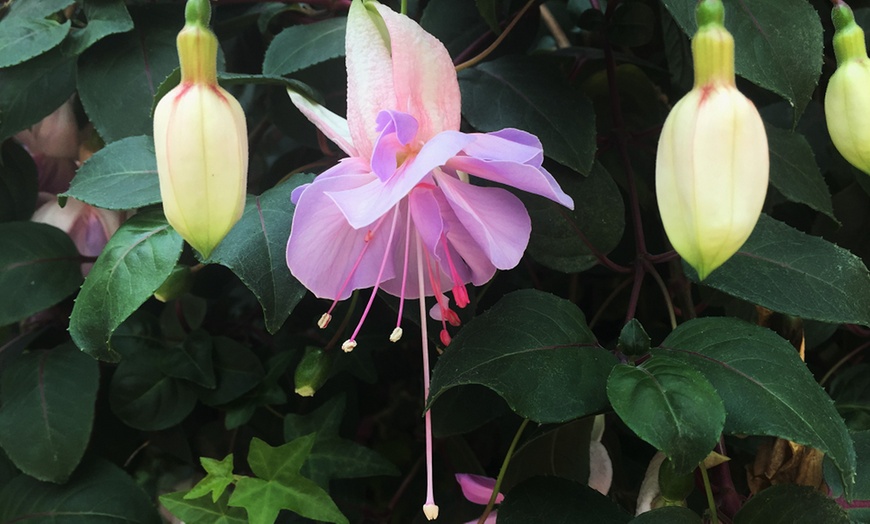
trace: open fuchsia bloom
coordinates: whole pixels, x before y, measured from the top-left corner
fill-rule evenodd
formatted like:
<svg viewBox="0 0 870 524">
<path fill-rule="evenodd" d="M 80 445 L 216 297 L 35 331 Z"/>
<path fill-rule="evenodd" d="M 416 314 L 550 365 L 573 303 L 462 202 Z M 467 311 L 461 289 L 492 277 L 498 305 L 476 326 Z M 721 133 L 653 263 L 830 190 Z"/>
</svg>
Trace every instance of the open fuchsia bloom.
<svg viewBox="0 0 870 524">
<path fill-rule="evenodd" d="M 332 299 L 334 304 L 318 323 L 325 328 L 336 302 L 348 298 L 354 289 L 374 288 L 361 320 L 341 349 L 351 351 L 378 288 L 401 298 L 396 327 L 389 340 L 400 340 L 403 300 L 434 296 L 437 302 L 432 316 L 442 321 L 441 342 L 450 343 L 446 322 L 456 325 L 460 322 L 444 294 L 448 289 L 460 309 L 469 303 L 466 284 L 484 285 L 498 269 L 509 269 L 519 263 L 530 236 L 530 219 L 521 201 L 505 189 L 471 185 L 467 174 L 541 195 L 573 209 L 573 201 L 542 166 L 543 155 L 540 141 L 531 134 L 512 128 L 485 134 L 459 132 L 461 101 L 455 69 L 445 46 L 410 19 L 370 0 L 353 0 L 348 17 L 346 39 L 348 82 L 347 121 L 291 90 L 290 99 L 328 137 L 350 156 L 293 193 L 296 210 L 287 250 L 287 263 L 293 275 L 318 297 Z M 431 418 L 426 413 L 428 490 L 424 511 L 430 520 L 438 517 L 431 482 Z M 429 371 L 425 300 L 420 300 L 425 394 L 428 398 Z"/>
</svg>

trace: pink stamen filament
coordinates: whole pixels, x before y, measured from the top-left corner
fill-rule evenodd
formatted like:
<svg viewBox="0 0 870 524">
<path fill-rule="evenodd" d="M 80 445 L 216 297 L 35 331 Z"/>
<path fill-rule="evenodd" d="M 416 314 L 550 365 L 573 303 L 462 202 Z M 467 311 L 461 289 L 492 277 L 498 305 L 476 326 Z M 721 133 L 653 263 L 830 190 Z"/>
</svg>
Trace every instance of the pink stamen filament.
<svg viewBox="0 0 870 524">
<path fill-rule="evenodd" d="M 445 299 L 441 291 L 440 284 L 440 279 L 436 281 L 431 262 L 427 251 L 425 257 L 430 283 L 437 302 L 441 312 L 442 331 L 439 338 L 443 341 L 445 340 L 445 334 L 447 334 L 446 321 L 449 320 L 452 325 L 457 326 L 459 320 L 457 315 L 445 303 Z M 447 338 L 449 341 L 449 333 Z"/>
<path fill-rule="evenodd" d="M 353 349 L 356 345 L 355 340 L 368 314 L 373 303 L 379 287 L 387 261 L 390 257 L 390 250 L 394 236 L 398 213 L 398 205 L 394 209 L 389 235 L 387 239 L 387 243 L 376 281 L 369 299 L 358 323 L 350 338 L 343 344 L 342 348 L 353 343 L 350 349 Z M 366 247 L 368 244 L 369 236 L 367 236 Z"/>
<path fill-rule="evenodd" d="M 399 298 L 398 314 L 397 318 L 396 329 L 401 329 L 401 325 L 407 279 L 409 256 L 409 249 L 411 237 L 410 231 L 411 217 L 410 209 L 408 209 L 406 223 L 406 239 L 404 251 L 404 258 L 401 290 Z"/>
<path fill-rule="evenodd" d="M 427 311 L 425 303 L 425 289 L 423 267 L 423 255 L 422 240 L 417 233 L 417 269 L 419 292 L 419 307 L 422 343 L 424 402 L 429 398 L 430 371 L 427 322 Z M 425 419 L 427 483 L 427 493 L 424 511 L 430 520 L 437 518 L 438 508 L 434 501 L 432 445 L 432 427 L 430 410 L 426 410 L 424 415 Z M 431 278 L 431 267 L 429 271 Z M 426 260 L 428 266 L 428 256 Z"/>
<path fill-rule="evenodd" d="M 463 308 L 469 304 L 470 302 L 465 284 L 460 277 L 457 271 L 450 255 L 449 247 L 447 241 L 446 234 L 442 234 L 441 240 L 444 249 L 450 272 L 454 285 L 452 289 L 453 294 L 457 307 Z"/>
</svg>

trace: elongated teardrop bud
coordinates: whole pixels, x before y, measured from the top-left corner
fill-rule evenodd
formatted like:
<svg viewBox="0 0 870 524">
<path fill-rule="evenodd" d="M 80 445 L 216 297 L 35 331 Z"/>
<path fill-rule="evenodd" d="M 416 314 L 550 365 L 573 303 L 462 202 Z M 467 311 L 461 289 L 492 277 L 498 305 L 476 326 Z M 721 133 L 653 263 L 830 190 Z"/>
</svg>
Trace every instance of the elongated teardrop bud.
<svg viewBox="0 0 870 524">
<path fill-rule="evenodd" d="M 697 7 L 698 30 L 691 43 L 695 68 L 694 88 L 675 105 L 665 121 L 658 146 L 656 165 L 656 187 L 659 210 L 666 233 L 675 250 L 697 271 L 702 280 L 731 257 L 744 243 L 754 228 L 762 209 L 768 185 L 769 155 L 764 125 L 754 105 L 736 88 L 734 72 L 734 40 L 724 26 L 724 8 L 720 0 L 702 0 Z"/>
<path fill-rule="evenodd" d="M 238 101 L 217 84 L 216 63 L 218 40 L 207 26 L 210 15 L 209 0 L 188 0 L 186 8 L 186 24 L 177 37 L 177 45 L 181 69 L 181 82 L 160 100 L 154 112 L 154 139 L 163 208 L 168 221 L 185 240 L 207 258 L 242 215 L 245 199 L 248 158 L 247 130 L 243 111 Z"/>
</svg>

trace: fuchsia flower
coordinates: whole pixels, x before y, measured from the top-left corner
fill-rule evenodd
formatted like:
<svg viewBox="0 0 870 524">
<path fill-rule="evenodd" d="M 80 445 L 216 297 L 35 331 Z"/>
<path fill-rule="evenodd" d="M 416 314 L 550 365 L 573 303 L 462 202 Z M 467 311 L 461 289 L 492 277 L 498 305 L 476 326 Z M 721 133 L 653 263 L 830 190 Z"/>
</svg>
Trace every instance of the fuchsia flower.
<svg viewBox="0 0 870 524">
<path fill-rule="evenodd" d="M 492 494 L 495 489 L 496 479 L 479 475 L 459 473 L 455 477 L 460 486 L 464 496 L 467 500 L 473 503 L 483 505 L 487 505 Z M 497 521 L 497 511 L 492 511 L 485 520 L 485 524 L 495 524 Z M 496 495 L 495 504 L 501 504 L 504 499 L 504 495 L 500 492 Z M 477 524 L 479 518 L 465 523 L 468 524 Z"/>
<path fill-rule="evenodd" d="M 470 185 L 467 174 L 541 195 L 573 209 L 573 201 L 542 166 L 543 154 L 538 138 L 513 128 L 487 134 L 459 132 L 461 101 L 455 69 L 445 46 L 410 19 L 370 0 L 353 0 L 348 17 L 346 39 L 348 82 L 347 121 L 291 90 L 291 101 L 328 137 L 350 156 L 293 193 L 296 210 L 287 249 L 287 263 L 293 275 L 318 297 L 332 299 L 334 304 L 318 323 L 325 328 L 336 302 L 348 298 L 354 289 L 374 288 L 361 320 L 342 348 L 350 352 L 379 288 L 400 298 L 397 322 L 390 341 L 400 340 L 403 300 L 434 296 L 437 302 L 432 316 L 442 321 L 441 341 L 449 344 L 446 322 L 456 325 L 460 322 L 444 294 L 449 289 L 458 308 L 469 304 L 466 284 L 482 285 L 499 269 L 510 269 L 519 262 L 530 238 L 530 219 L 521 201 L 505 189 Z M 426 413 L 429 488 L 424 512 L 431 520 L 437 516 L 431 485 L 431 419 Z M 424 300 L 420 300 L 426 396 L 428 396 L 429 371 Z"/>
</svg>

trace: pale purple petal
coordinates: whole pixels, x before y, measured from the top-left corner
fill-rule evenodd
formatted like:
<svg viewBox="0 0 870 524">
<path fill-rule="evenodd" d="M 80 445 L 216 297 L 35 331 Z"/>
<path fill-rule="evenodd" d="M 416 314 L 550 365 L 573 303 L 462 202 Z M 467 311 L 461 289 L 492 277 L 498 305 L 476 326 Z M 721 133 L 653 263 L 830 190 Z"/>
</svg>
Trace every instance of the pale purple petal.
<svg viewBox="0 0 870 524">
<path fill-rule="evenodd" d="M 543 153 L 542 144 L 536 136 L 523 131 L 511 128 L 507 128 L 491 133 L 471 133 L 475 140 L 462 151 L 467 155 L 485 160 L 498 160 L 532 164 L 540 167 L 543 160 Z"/>
<path fill-rule="evenodd" d="M 368 164 L 364 159 L 357 157 L 348 157 L 339 161 L 339 163 L 317 176 L 317 180 L 323 180 L 329 178 L 343 176 L 350 174 L 365 174 L 370 172 Z M 296 205 L 301 195 L 312 183 L 300 185 L 291 192 L 291 202 Z"/>
<path fill-rule="evenodd" d="M 438 166 L 442 165 L 473 139 L 470 135 L 458 132 L 447 131 L 440 133 L 425 144 L 416 157 L 405 162 L 385 184 L 379 179 L 374 179 L 368 184 L 351 190 L 330 192 L 329 195 L 343 212 L 349 224 L 356 229 L 371 224 L 408 195 L 410 191 Z"/>
<path fill-rule="evenodd" d="M 294 90 L 288 88 L 287 92 L 293 104 L 329 139 L 350 156 L 357 156 L 357 150 L 353 144 L 347 121 L 323 106 Z"/>
<path fill-rule="evenodd" d="M 483 252 L 498 269 L 511 269 L 520 261 L 530 236 L 531 226 L 528 214 L 521 200 L 502 188 L 478 187 L 462 182 L 450 176 L 441 174 L 435 178 L 456 215 Z"/>
<path fill-rule="evenodd" d="M 492 478 L 478 475 L 458 473 L 455 477 L 461 488 L 464 496 L 469 501 L 478 504 L 487 505 L 495 487 L 496 480 Z M 501 503 L 504 498 L 503 494 L 499 493 L 496 498 L 495 503 Z"/>
<path fill-rule="evenodd" d="M 371 164 L 372 170 L 382 182 L 386 182 L 396 173 L 398 156 L 416 136 L 418 125 L 416 120 L 410 115 L 396 111 L 383 111 L 378 114 L 377 123 L 377 129 L 380 133 L 372 153 Z"/>
<path fill-rule="evenodd" d="M 287 248 L 287 262 L 292 274 L 307 288 L 320 298 L 341 299 L 348 298 L 353 290 L 373 287 L 377 282 L 378 271 L 383 258 L 394 253 L 395 249 L 388 245 L 389 222 L 385 221 L 360 229 L 354 229 L 346 221 L 342 213 L 327 195 L 330 190 L 348 190 L 364 184 L 373 177 L 369 174 L 351 174 L 317 179 L 300 196 L 296 209 Z M 388 260 L 382 280 L 393 278 L 396 270 Z M 343 283 L 349 278 L 348 285 L 342 289 Z M 359 267 L 353 268 L 359 259 Z"/>
</svg>

